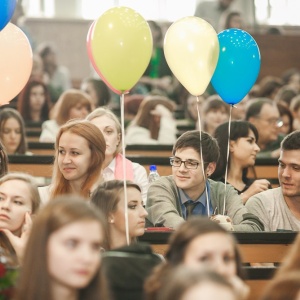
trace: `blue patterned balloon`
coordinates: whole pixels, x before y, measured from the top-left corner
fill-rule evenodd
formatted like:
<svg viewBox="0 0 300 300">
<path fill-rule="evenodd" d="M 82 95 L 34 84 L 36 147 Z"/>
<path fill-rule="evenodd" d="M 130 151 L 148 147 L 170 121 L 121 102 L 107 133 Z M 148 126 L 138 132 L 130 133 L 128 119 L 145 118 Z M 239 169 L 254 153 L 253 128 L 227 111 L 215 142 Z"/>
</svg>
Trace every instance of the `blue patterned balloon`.
<svg viewBox="0 0 300 300">
<path fill-rule="evenodd" d="M 218 34 L 218 38 L 220 47 L 219 57 L 215 72 L 214 73 L 211 82 L 214 88 L 224 102 L 233 105 L 239 103 L 248 93 L 256 81 L 260 70 L 261 58 L 259 48 L 255 40 L 250 34 L 243 30 L 233 28 L 222 31 Z"/>
<path fill-rule="evenodd" d="M 16 0 L 1 0 L 0 3 L 0 31 L 5 27 L 12 17 L 15 10 L 16 4 Z"/>
</svg>

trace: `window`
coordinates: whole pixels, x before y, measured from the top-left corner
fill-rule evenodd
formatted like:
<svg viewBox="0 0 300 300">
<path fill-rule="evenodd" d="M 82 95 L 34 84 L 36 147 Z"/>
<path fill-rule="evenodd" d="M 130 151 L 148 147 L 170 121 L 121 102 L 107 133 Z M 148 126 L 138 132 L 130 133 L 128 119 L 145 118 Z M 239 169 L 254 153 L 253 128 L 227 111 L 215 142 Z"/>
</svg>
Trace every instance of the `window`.
<svg viewBox="0 0 300 300">
<path fill-rule="evenodd" d="M 254 0 L 255 5 L 256 17 L 258 24 L 275 25 L 300 25 L 300 21 L 299 17 L 296 12 L 300 10 L 300 0 Z"/>
<path fill-rule="evenodd" d="M 94 20 L 107 10 L 115 6 L 126 6 L 136 10 L 147 20 L 151 19 L 159 21 L 168 21 L 173 22 L 185 16 L 193 16 L 196 5 L 200 0 L 111 0 L 23 0 L 24 8 L 28 17 L 47 17 L 51 18 L 57 16 L 61 17 L 65 16 L 69 18 L 78 18 Z M 300 19 L 295 12 L 300 11 L 300 0 L 250 0 L 254 2 L 256 18 L 258 24 L 273 25 L 300 25 Z M 243 4 L 244 0 L 235 0 Z M 60 10 L 64 10 L 62 13 Z"/>
<path fill-rule="evenodd" d="M 60 9 L 64 5 L 68 16 L 70 15 L 70 11 L 74 11 L 74 17 L 78 16 L 84 19 L 96 19 L 107 10 L 115 6 L 124 6 L 132 8 L 141 14 L 145 19 L 149 19 L 167 21 L 175 21 L 186 16 L 193 16 L 197 0 L 188 0 L 184 1 L 180 0 L 67 0 L 43 0 L 23 0 L 25 10 L 28 17 L 53 17 L 59 13 L 55 12 L 59 5 Z"/>
</svg>

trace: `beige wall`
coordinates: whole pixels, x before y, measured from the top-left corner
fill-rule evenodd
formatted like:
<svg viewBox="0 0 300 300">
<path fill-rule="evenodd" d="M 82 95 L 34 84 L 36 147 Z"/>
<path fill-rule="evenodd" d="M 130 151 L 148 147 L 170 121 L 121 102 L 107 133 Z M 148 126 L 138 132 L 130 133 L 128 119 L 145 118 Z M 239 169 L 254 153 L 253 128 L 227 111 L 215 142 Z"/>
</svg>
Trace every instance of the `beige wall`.
<svg viewBox="0 0 300 300">
<path fill-rule="evenodd" d="M 27 19 L 25 25 L 29 32 L 33 40 L 35 45 L 44 42 L 51 42 L 56 46 L 58 53 L 58 59 L 59 63 L 69 68 L 72 80 L 80 80 L 88 76 L 92 73 L 92 68 L 89 61 L 86 48 L 86 38 L 88 30 L 92 21 L 80 20 L 48 19 Z"/>
</svg>

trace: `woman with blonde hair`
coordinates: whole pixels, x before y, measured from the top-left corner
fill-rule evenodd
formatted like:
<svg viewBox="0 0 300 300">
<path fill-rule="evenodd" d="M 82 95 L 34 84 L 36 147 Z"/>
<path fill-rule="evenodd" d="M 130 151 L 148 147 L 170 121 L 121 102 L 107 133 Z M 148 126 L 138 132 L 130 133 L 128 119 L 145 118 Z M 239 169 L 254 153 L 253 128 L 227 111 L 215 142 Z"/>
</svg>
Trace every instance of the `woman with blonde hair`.
<svg viewBox="0 0 300 300">
<path fill-rule="evenodd" d="M 5 256 L 11 265 L 17 265 L 22 262 L 23 253 L 30 231 L 31 223 L 31 216 L 37 213 L 40 205 L 40 199 L 38 191 L 37 184 L 32 176 L 24 173 L 9 173 L 0 178 L 0 256 Z"/>
<path fill-rule="evenodd" d="M 174 144 L 177 137 L 176 135 L 177 131 L 176 122 L 172 114 L 176 106 L 169 98 L 162 96 L 156 95 L 154 96 L 148 96 L 144 98 L 140 105 L 136 116 L 127 127 L 125 139 L 126 144 Z"/>
<path fill-rule="evenodd" d="M 105 181 L 117 179 L 123 179 L 123 169 L 122 138 L 123 140 L 121 124 L 119 120 L 115 114 L 109 109 L 104 107 L 96 109 L 88 115 L 86 119 L 97 126 L 101 131 L 105 139 L 106 143 L 105 160 L 103 164 L 103 170 L 102 174 Z M 148 183 L 147 173 L 144 167 L 137 163 L 132 162 L 125 158 L 126 174 L 126 179 L 130 180 L 139 185 L 141 189 L 144 202 L 146 202 L 147 197 Z"/>
<path fill-rule="evenodd" d="M 101 272 L 101 249 L 104 241 L 105 223 L 103 217 L 99 211 L 88 204 L 80 197 L 68 196 L 64 195 L 55 199 L 42 209 L 34 221 L 33 226 L 28 242 L 24 257 L 24 261 L 16 290 L 15 300 L 96 300 L 109 300 L 106 283 Z"/>
<path fill-rule="evenodd" d="M 69 89 L 63 93 L 55 104 L 50 114 L 51 120 L 45 121 L 42 125 L 42 131 L 41 135 L 39 139 L 40 142 L 55 142 L 55 138 L 59 130 L 59 128 L 69 120 L 74 119 L 84 119 L 92 110 L 92 101 L 89 95 L 79 90 L 73 89 Z"/>
<path fill-rule="evenodd" d="M 106 143 L 101 131 L 93 124 L 86 120 L 71 120 L 61 127 L 56 138 L 55 149 L 55 159 L 53 169 L 52 183 L 48 186 L 38 188 L 43 203 L 59 195 L 66 194 L 75 194 L 80 195 L 85 198 L 89 198 L 95 184 L 97 184 L 101 178 L 102 165 L 105 158 Z"/>
</svg>

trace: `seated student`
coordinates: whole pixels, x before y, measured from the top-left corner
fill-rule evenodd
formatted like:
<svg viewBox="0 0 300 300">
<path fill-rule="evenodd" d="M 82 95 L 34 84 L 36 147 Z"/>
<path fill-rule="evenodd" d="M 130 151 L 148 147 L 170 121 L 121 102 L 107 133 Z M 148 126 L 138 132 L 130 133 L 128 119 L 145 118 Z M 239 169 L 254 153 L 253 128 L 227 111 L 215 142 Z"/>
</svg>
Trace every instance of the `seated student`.
<svg viewBox="0 0 300 300">
<path fill-rule="evenodd" d="M 123 140 L 121 125 L 120 121 L 117 117 L 112 111 L 107 108 L 102 107 L 96 109 L 85 118 L 98 127 L 101 131 L 106 141 L 105 162 L 104 160 L 102 175 L 104 180 L 123 179 L 123 167 L 122 144 L 122 138 Z M 126 158 L 126 179 L 130 180 L 139 185 L 141 189 L 144 202 L 146 202 L 147 197 L 148 183 L 148 176 L 146 171 L 144 167 L 137 163 L 132 162 Z"/>
<path fill-rule="evenodd" d="M 299 300 L 300 290 L 300 273 L 299 268 L 297 271 L 293 271 L 282 276 L 276 277 L 277 278 L 271 280 L 264 290 L 261 297 L 260 296 L 259 300 Z"/>
<path fill-rule="evenodd" d="M 275 279 L 279 277 L 283 277 L 292 272 L 299 271 L 300 267 L 300 255 L 299 257 L 300 249 L 300 234 L 298 233 L 292 245 L 289 250 L 285 255 L 283 260 L 280 266 L 273 277 Z"/>
<path fill-rule="evenodd" d="M 294 120 L 293 121 L 293 129 L 295 130 L 299 130 L 300 128 L 300 95 L 299 95 L 295 97 L 294 97 L 291 102 L 290 106 L 290 110 L 293 115 Z"/>
<path fill-rule="evenodd" d="M 280 115 L 279 111 L 275 102 L 267 98 L 258 98 L 256 99 L 252 99 L 251 103 L 248 105 L 245 119 L 251 123 L 257 128 L 259 136 L 258 146 L 260 147 L 260 152 L 257 157 L 279 157 L 279 149 L 283 136 L 279 134 L 278 128 L 282 127 L 282 122 L 280 119 Z"/>
<path fill-rule="evenodd" d="M 298 95 L 296 91 L 291 87 L 287 85 L 284 85 L 279 89 L 274 98 L 275 102 L 282 105 L 288 107 L 286 108 L 290 108 L 290 105 L 293 98 Z"/>
<path fill-rule="evenodd" d="M 51 99 L 54 104 L 57 101 L 61 94 L 71 88 L 72 86 L 71 78 L 69 70 L 67 67 L 59 64 L 57 58 L 57 50 L 54 45 L 47 42 L 44 42 L 38 45 L 35 52 L 40 56 L 43 62 L 44 73 L 47 77 L 47 84 L 51 95 Z"/>
<path fill-rule="evenodd" d="M 278 97 L 278 93 L 283 85 L 283 84 L 282 80 L 278 77 L 274 76 L 264 76 L 259 82 L 258 84 L 259 88 L 258 94 L 257 96 L 261 98 L 264 97 L 274 100 L 277 95 Z"/>
<path fill-rule="evenodd" d="M 153 93 L 157 93 L 167 95 L 171 95 L 173 91 L 174 87 L 174 77 L 170 69 L 165 57 L 163 46 L 164 33 L 160 24 L 152 20 L 147 20 L 152 34 L 153 40 L 153 48 L 151 58 L 146 70 L 136 86 L 134 88 L 135 91 L 141 90 L 145 94 Z"/>
<path fill-rule="evenodd" d="M 91 98 L 92 100 L 93 108 L 101 107 L 103 106 L 107 106 L 110 104 L 111 96 L 109 89 L 105 83 L 101 79 L 97 79 L 89 77 L 83 80 L 81 84 L 81 90 L 88 94 Z"/>
<path fill-rule="evenodd" d="M 258 231 L 263 230 L 263 226 L 256 216 L 249 214 L 247 210 L 244 206 L 241 198 L 232 186 L 228 185 L 225 193 L 225 184 L 208 179 L 214 171 L 219 157 L 219 148 L 216 140 L 208 134 L 204 132 L 201 133 L 201 145 L 200 142 L 200 132 L 196 130 L 186 132 L 180 136 L 174 146 L 170 160 L 173 175 L 169 176 L 163 176 L 151 184 L 148 190 L 148 194 L 146 208 L 149 214 L 148 219 L 153 225 L 161 225 L 176 228 L 187 219 L 188 214 L 205 215 L 222 214 L 225 206 L 225 212 L 232 220 L 234 230 L 241 231 Z"/>
<path fill-rule="evenodd" d="M 300 229 L 300 209 L 299 205 L 300 197 L 300 131 L 295 131 L 285 137 L 281 144 L 278 172 L 278 176 L 280 187 L 262 192 L 251 197 L 246 204 L 248 211 L 257 216 L 264 225 L 266 231 L 288 230 L 299 231 Z"/>
<path fill-rule="evenodd" d="M 215 172 L 212 175 L 212 179 L 224 182 L 225 180 L 226 167 L 227 165 L 227 182 L 233 186 L 241 196 L 244 204 L 245 204 L 249 197 L 269 188 L 270 183 L 267 179 L 250 180 L 247 176 L 248 167 L 254 166 L 257 154 L 260 150 L 257 144 L 258 138 L 258 133 L 256 127 L 252 124 L 246 121 L 232 121 L 230 125 L 230 138 L 228 164 L 227 163 L 228 135 L 229 123 L 227 122 L 217 127 L 215 134 L 220 150 L 220 158 L 217 164 Z"/>
<path fill-rule="evenodd" d="M 229 106 L 217 95 L 211 95 L 204 101 L 203 106 L 203 110 L 201 118 L 202 124 L 202 130 L 212 135 L 214 135 L 216 128 L 221 124 L 228 120 L 229 116 Z M 199 129 L 199 125 L 197 120 L 196 125 L 196 129 L 200 130 Z"/>
<path fill-rule="evenodd" d="M 55 142 L 55 139 L 60 127 L 64 124 L 69 120 L 74 119 L 84 119 L 92 110 L 92 104 L 90 96 L 87 94 L 78 90 L 70 89 L 63 93 L 62 94 L 54 106 L 51 112 L 50 120 L 43 122 L 42 127 L 42 131 L 39 140 L 41 142 L 47 142 L 51 143 Z"/>
<path fill-rule="evenodd" d="M 104 239 L 105 225 L 103 217 L 98 210 L 85 203 L 84 198 L 73 196 L 63 196 L 55 199 L 42 209 L 34 221 L 33 226 L 26 249 L 22 268 L 14 299 L 19 300 L 39 300 L 43 299 L 54 300 L 91 300 L 95 299 L 104 300 L 109 300 L 107 289 L 103 275 L 101 275 L 101 256 L 100 252 Z"/>
<path fill-rule="evenodd" d="M 25 131 L 25 127 L 23 118 L 18 111 L 12 108 L 5 108 L 0 111 L 0 138 L 7 154 L 31 154 L 27 150 L 27 145 Z"/>
<path fill-rule="evenodd" d="M 8 157 L 3 145 L 0 138 L 0 178 L 5 175 L 8 171 Z"/>
<path fill-rule="evenodd" d="M 37 80 L 30 80 L 26 85 L 18 96 L 17 107 L 25 122 L 31 121 L 32 122 L 41 122 L 45 121 L 49 119 L 49 114 L 51 106 L 52 106 L 49 92 L 47 87 L 45 83 L 41 81 Z"/>
<path fill-rule="evenodd" d="M 181 224 L 172 234 L 169 240 L 169 246 L 165 256 L 166 261 L 155 268 L 145 284 L 145 288 L 146 300 L 158 300 L 162 289 L 169 284 L 169 277 L 174 271 L 174 267 L 183 266 L 196 270 L 201 270 L 205 268 L 216 272 L 223 277 L 230 281 L 239 297 L 238 299 L 246 299 L 249 290 L 243 280 L 243 276 L 241 259 L 236 242 L 233 235 L 218 224 L 206 218 L 193 216 L 186 222 Z"/>
<path fill-rule="evenodd" d="M 0 178 L 0 249 L 1 247 L 0 256 L 4 256 L 9 260 L 12 265 L 17 265 L 22 262 L 23 254 L 26 243 L 29 236 L 31 224 L 31 216 L 37 213 L 40 205 L 40 199 L 36 183 L 35 183 L 34 178 L 27 174 L 19 173 L 9 173 Z"/>
<path fill-rule="evenodd" d="M 88 199 L 90 196 L 95 186 L 100 180 L 102 167 L 105 157 L 106 144 L 103 136 L 100 130 L 93 124 L 85 120 L 71 120 L 61 127 L 57 136 L 55 146 L 55 157 L 52 180 L 51 184 L 47 186 L 39 187 L 39 191 L 41 198 L 43 204 L 59 195 L 66 194 L 76 194 Z"/>
<path fill-rule="evenodd" d="M 281 121 L 282 121 L 282 125 L 279 129 L 279 133 L 284 136 L 285 136 L 293 131 L 293 125 L 294 119 L 290 109 L 287 107 L 279 103 L 277 105 L 280 115 Z"/>
<path fill-rule="evenodd" d="M 120 180 L 112 180 L 100 184 L 94 191 L 91 197 L 91 202 L 97 207 L 98 207 L 106 218 L 108 226 L 107 238 L 108 243 L 105 247 L 105 251 L 127 245 L 126 230 L 124 187 L 124 182 Z M 128 209 L 128 232 L 129 242 L 135 241 L 136 237 L 143 235 L 145 230 L 145 222 L 147 213 L 143 206 L 143 201 L 141 195 L 141 190 L 139 186 L 130 181 L 126 181 Z"/>
<path fill-rule="evenodd" d="M 206 268 L 195 270 L 182 266 L 177 266 L 168 277 L 168 281 L 166 285 L 163 286 L 158 296 L 157 300 L 196 300 L 194 299 L 209 300 L 215 299 L 222 300 L 238 300 L 237 296 L 232 286 L 227 279 L 213 271 L 206 270 Z"/>
<path fill-rule="evenodd" d="M 222 30 L 233 28 L 244 29 L 244 22 L 242 14 L 238 11 L 229 11 L 224 22 L 224 27 Z"/>
<path fill-rule="evenodd" d="M 300 89 L 300 71 L 296 68 L 291 68 L 286 70 L 285 70 L 281 76 L 283 83 L 288 86 L 295 90 L 296 93 L 299 93 Z"/>
<path fill-rule="evenodd" d="M 126 144 L 172 144 L 176 141 L 176 137 L 177 129 L 175 120 L 172 114 L 175 108 L 175 104 L 169 99 L 163 96 L 148 96 L 143 99 L 139 107 L 138 112 L 135 118 L 131 121 L 126 130 L 126 134 L 125 138 Z"/>
</svg>

